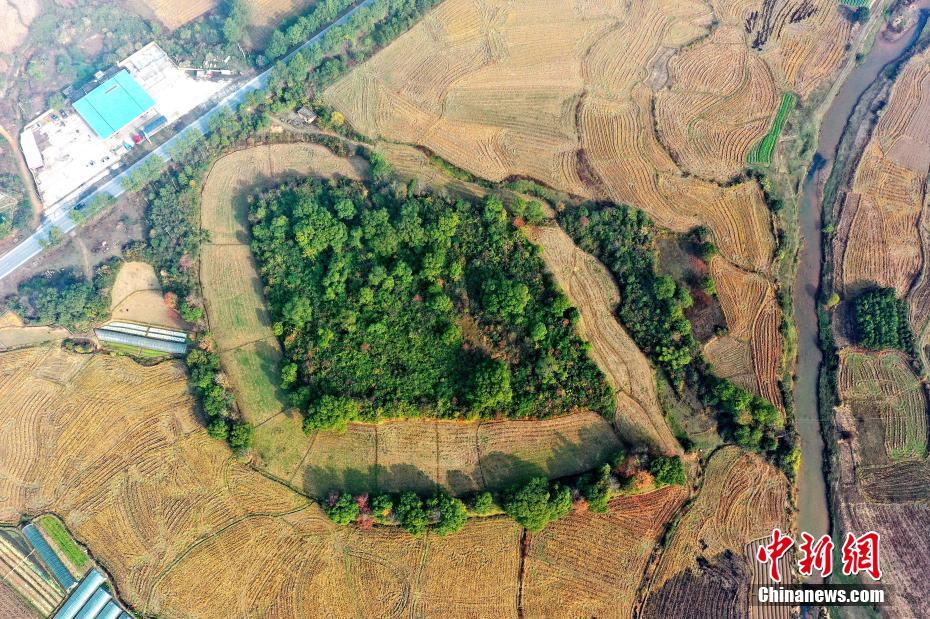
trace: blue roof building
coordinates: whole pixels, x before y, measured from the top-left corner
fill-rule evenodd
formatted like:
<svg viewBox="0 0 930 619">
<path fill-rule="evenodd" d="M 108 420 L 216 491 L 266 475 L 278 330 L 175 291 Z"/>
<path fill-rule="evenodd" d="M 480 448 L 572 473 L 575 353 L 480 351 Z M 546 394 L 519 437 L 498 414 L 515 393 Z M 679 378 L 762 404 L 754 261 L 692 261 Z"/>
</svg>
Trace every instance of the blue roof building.
<svg viewBox="0 0 930 619">
<path fill-rule="evenodd" d="M 105 81 L 73 104 L 74 108 L 100 138 L 105 139 L 122 129 L 154 106 L 156 102 L 138 83 L 127 70 L 123 69 Z"/>
</svg>

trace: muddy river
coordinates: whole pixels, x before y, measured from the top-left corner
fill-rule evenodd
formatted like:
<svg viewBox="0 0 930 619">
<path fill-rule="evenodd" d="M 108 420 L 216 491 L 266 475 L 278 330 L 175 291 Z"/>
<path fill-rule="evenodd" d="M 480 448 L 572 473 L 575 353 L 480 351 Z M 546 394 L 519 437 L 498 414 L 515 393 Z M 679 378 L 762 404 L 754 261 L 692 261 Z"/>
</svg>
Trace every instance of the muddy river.
<svg viewBox="0 0 930 619">
<path fill-rule="evenodd" d="M 800 261 L 794 293 L 795 320 L 798 332 L 799 355 L 795 391 L 795 407 L 802 448 L 802 463 L 798 479 L 799 491 L 798 530 L 820 535 L 827 532 L 830 523 L 825 480 L 823 472 L 824 444 L 817 413 L 817 378 L 822 356 L 819 348 L 816 308 L 821 259 L 821 204 L 823 185 L 828 172 L 832 168 L 838 145 L 854 107 L 864 92 L 877 78 L 884 67 L 899 58 L 916 38 L 926 19 L 925 11 L 920 23 L 909 32 L 893 41 L 887 41 L 880 35 L 868 55 L 850 73 L 837 93 L 824 117 L 818 138 L 817 152 L 822 160 L 817 167 L 827 173 L 816 174 L 811 170 L 803 185 L 799 213 L 802 242 Z M 930 0 L 921 0 L 917 5 L 930 10 Z"/>
</svg>

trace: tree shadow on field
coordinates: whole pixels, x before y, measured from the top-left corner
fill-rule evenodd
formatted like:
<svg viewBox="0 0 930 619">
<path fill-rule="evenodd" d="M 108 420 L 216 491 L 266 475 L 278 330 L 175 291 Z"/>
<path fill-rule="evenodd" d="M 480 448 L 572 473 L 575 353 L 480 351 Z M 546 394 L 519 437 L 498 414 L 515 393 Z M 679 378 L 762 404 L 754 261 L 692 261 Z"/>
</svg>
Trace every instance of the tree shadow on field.
<svg viewBox="0 0 930 619">
<path fill-rule="evenodd" d="M 276 339 L 267 338 L 256 343 L 255 347 L 255 351 L 258 361 L 258 369 L 260 374 L 271 388 L 278 405 L 281 409 L 286 409 L 288 406 L 286 395 L 280 384 L 280 365 L 279 361 L 280 353 Z"/>
<path fill-rule="evenodd" d="M 523 459 L 506 452 L 496 451 L 479 458 L 479 464 L 484 476 L 486 490 L 502 490 L 540 476 L 547 477 L 547 472 L 537 464 Z"/>
<path fill-rule="evenodd" d="M 370 467 L 366 469 L 352 468 L 338 469 L 334 467 L 307 467 L 304 472 L 303 486 L 305 491 L 311 496 L 316 497 L 322 501 L 332 492 L 356 494 L 373 493 L 377 490 L 376 481 L 375 467 Z"/>
<path fill-rule="evenodd" d="M 456 496 L 460 496 L 481 490 L 482 488 L 480 480 L 473 477 L 458 469 L 451 469 L 446 471 L 446 485 L 449 492 Z"/>
<path fill-rule="evenodd" d="M 376 465 L 375 470 L 378 491 L 382 493 L 394 493 L 412 490 L 423 495 L 432 495 L 437 489 L 437 483 L 424 472 L 415 466 L 404 463 L 391 465 L 390 468 Z"/>
<path fill-rule="evenodd" d="M 568 437 L 560 432 L 553 435 L 553 446 L 546 461 L 546 467 L 551 477 L 563 477 L 585 472 L 595 468 L 608 461 L 621 447 L 619 440 L 609 423 L 602 425 L 592 425 L 583 427 L 580 431 L 577 439 Z"/>
</svg>

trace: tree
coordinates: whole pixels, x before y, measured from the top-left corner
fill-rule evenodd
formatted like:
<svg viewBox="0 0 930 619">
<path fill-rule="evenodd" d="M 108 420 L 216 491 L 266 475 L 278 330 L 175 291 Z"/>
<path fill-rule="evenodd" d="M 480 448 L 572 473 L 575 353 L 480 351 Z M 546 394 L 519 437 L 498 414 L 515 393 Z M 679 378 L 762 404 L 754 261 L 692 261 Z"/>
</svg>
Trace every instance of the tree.
<svg viewBox="0 0 930 619">
<path fill-rule="evenodd" d="M 429 515 L 424 506 L 423 500 L 414 492 L 409 491 L 402 494 L 398 503 L 395 507 L 395 515 L 401 527 L 415 537 L 421 535 L 426 529 L 429 523 Z"/>
<path fill-rule="evenodd" d="M 491 512 L 494 507 L 494 501 L 493 496 L 488 490 L 475 495 L 471 504 L 471 508 L 476 514 L 485 515 Z"/>
<path fill-rule="evenodd" d="M 254 436 L 254 427 L 248 422 L 237 421 L 233 423 L 229 433 L 229 443 L 233 450 L 238 454 L 246 453 L 252 447 Z"/>
<path fill-rule="evenodd" d="M 904 301 L 897 298 L 894 288 L 873 288 L 865 291 L 853 301 L 853 309 L 856 337 L 859 344 L 868 349 L 877 350 L 888 348 L 897 348 L 909 353 L 912 352 L 913 344 L 908 320 L 907 307 Z"/>
<path fill-rule="evenodd" d="M 465 505 L 460 499 L 452 497 L 446 493 L 442 492 L 428 500 L 428 507 L 436 511 L 438 515 L 438 519 L 431 529 L 441 536 L 456 532 L 463 527 L 467 519 L 467 511 Z"/>
<path fill-rule="evenodd" d="M 326 503 L 322 506 L 324 511 L 331 520 L 337 524 L 342 525 L 347 525 L 355 521 L 359 514 L 360 508 L 358 502 L 349 494 L 343 494 L 339 495 L 332 495 Z"/>
<path fill-rule="evenodd" d="M 210 419 L 207 427 L 208 433 L 212 438 L 220 440 L 226 440 L 229 434 L 229 429 L 227 420 L 223 417 L 215 416 Z"/>
<path fill-rule="evenodd" d="M 390 495 L 384 494 L 375 497 L 372 501 L 371 506 L 372 514 L 375 520 L 380 523 L 387 523 L 393 515 L 394 506 L 393 501 Z"/>
<path fill-rule="evenodd" d="M 587 501 L 590 511 L 598 513 L 606 513 L 608 510 L 608 505 L 612 495 L 611 482 L 611 465 L 605 464 L 597 472 L 586 475 L 582 477 L 579 483 L 579 489 Z"/>
<path fill-rule="evenodd" d="M 478 415 L 494 412 L 503 408 L 509 404 L 513 396 L 511 388 L 511 376 L 509 368 L 505 362 L 489 359 L 484 359 L 476 365 L 472 378 L 472 385 L 468 398 L 471 409 Z"/>
<path fill-rule="evenodd" d="M 226 4 L 227 14 L 222 27 L 224 38 L 228 44 L 236 44 L 241 41 L 243 33 L 243 27 L 247 20 L 247 7 L 242 0 L 227 0 Z"/>
<path fill-rule="evenodd" d="M 550 521 L 561 518 L 571 510 L 571 493 L 569 489 L 549 482 L 544 476 L 533 479 L 523 486 L 513 488 L 506 496 L 503 507 L 504 511 L 520 524 L 530 531 L 535 532 L 541 531 Z"/>
<path fill-rule="evenodd" d="M 650 466 L 650 470 L 655 479 L 656 488 L 660 488 L 669 485 L 686 485 L 687 481 L 683 463 L 679 456 L 659 456 L 653 460 Z"/>
</svg>

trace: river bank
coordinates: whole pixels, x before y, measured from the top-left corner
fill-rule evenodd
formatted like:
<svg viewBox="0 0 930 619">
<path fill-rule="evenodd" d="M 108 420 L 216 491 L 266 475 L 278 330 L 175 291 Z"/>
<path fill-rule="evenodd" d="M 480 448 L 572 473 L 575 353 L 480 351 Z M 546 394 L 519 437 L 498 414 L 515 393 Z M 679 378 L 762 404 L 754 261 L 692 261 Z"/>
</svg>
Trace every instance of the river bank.
<svg viewBox="0 0 930 619">
<path fill-rule="evenodd" d="M 862 130 L 871 131 L 863 122 L 875 122 L 873 103 L 894 80 L 894 68 L 911 56 L 916 42 L 926 23 L 926 12 L 921 17 L 906 35 L 894 37 L 878 36 L 871 49 L 848 74 L 832 100 L 820 126 L 814 160 L 803 183 L 799 208 L 799 230 L 802 242 L 794 292 L 795 322 L 798 334 L 798 356 L 795 402 L 798 430 L 801 436 L 802 462 L 798 478 L 798 530 L 820 535 L 833 529 L 830 488 L 832 448 L 823 438 L 832 436 L 832 409 L 835 399 L 835 363 L 829 317 L 817 304 L 831 294 L 832 263 L 828 252 L 832 242 L 833 203 L 839 187 L 847 180 L 850 167 L 854 170 Z M 930 8 L 930 0 L 923 0 L 917 5 L 923 9 Z"/>
</svg>

